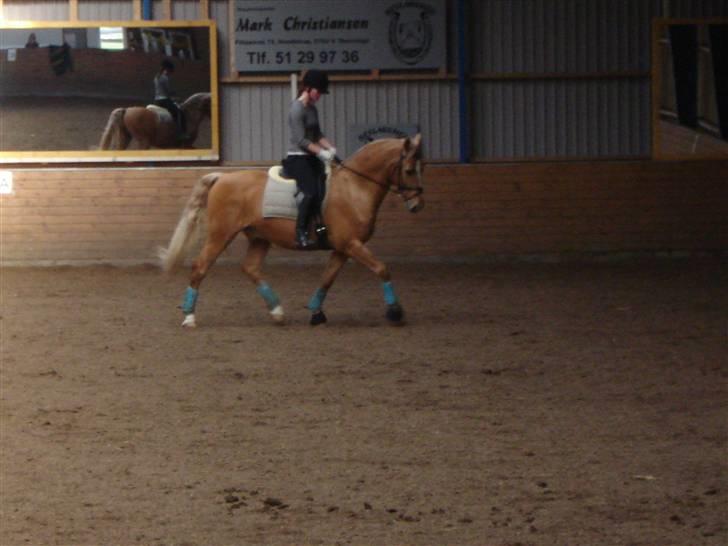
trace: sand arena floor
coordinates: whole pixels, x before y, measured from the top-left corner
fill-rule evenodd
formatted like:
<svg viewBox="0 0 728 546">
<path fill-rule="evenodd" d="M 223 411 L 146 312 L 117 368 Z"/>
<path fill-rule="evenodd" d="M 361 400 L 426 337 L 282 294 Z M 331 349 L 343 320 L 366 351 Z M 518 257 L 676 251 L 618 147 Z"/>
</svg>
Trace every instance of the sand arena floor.
<svg viewBox="0 0 728 546">
<path fill-rule="evenodd" d="M 655 263 L 528 265 L 466 265 L 392 264 L 394 280 L 408 317 L 402 328 L 386 325 L 380 287 L 374 277 L 355 264 L 346 267 L 327 299 L 328 325 L 311 328 L 304 305 L 315 288 L 320 269 L 310 265 L 270 265 L 268 278 L 287 308 L 288 324 L 271 325 L 260 297 L 233 266 L 215 267 L 201 290 L 196 331 L 180 329 L 184 273 L 167 280 L 152 268 L 7 269 L 1 270 L 0 455 L 0 545 L 123 545 L 342 544 L 373 545 L 723 545 L 728 543 L 726 308 L 728 301 L 725 263 L 668 261 Z"/>
</svg>

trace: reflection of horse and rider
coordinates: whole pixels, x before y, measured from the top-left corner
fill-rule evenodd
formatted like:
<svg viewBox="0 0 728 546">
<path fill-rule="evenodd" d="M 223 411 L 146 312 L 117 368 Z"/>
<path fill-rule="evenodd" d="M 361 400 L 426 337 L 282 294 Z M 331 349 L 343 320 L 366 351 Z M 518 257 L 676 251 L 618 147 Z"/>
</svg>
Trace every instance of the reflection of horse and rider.
<svg viewBox="0 0 728 546">
<path fill-rule="evenodd" d="M 191 148 L 197 138 L 199 127 L 205 117 L 211 118 L 211 94 L 207 92 L 193 94 L 179 105 L 175 101 L 175 95 L 171 82 L 171 77 L 175 68 L 171 60 L 163 60 L 160 69 L 154 77 L 154 103 L 144 107 L 140 106 L 136 107 L 118 108 L 112 111 L 100 141 L 100 150 L 112 149 L 123 150 L 128 148 L 132 141 L 137 141 L 139 149 L 160 148 Z"/>
</svg>

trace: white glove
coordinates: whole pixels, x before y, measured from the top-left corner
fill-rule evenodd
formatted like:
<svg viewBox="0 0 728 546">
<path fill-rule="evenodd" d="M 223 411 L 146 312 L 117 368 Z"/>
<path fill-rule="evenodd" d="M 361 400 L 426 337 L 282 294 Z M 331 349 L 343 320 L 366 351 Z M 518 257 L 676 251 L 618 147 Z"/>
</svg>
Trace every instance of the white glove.
<svg viewBox="0 0 728 546">
<path fill-rule="evenodd" d="M 335 155 L 331 150 L 322 148 L 317 154 L 316 154 L 319 159 L 324 162 L 331 162 L 333 159 Z"/>
</svg>

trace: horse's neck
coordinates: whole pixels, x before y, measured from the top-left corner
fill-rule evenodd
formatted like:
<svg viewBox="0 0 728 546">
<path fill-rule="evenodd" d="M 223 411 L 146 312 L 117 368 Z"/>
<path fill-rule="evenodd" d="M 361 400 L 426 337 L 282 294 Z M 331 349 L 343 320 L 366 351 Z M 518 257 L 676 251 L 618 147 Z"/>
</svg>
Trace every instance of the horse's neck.
<svg viewBox="0 0 728 546">
<path fill-rule="evenodd" d="M 201 108 L 202 97 L 195 97 L 193 96 L 181 106 L 186 117 L 189 133 L 196 133 L 203 117 L 202 106 Z"/>
<path fill-rule="evenodd" d="M 372 212 L 376 212 L 387 194 L 390 183 L 390 178 L 395 160 L 395 152 L 375 153 L 379 150 L 362 150 L 346 161 L 346 167 L 342 167 L 342 171 L 348 175 L 343 179 L 353 186 L 354 193 L 358 196 L 357 201 L 363 206 L 370 208 Z"/>
<path fill-rule="evenodd" d="M 377 143 L 359 151 L 346 162 L 352 171 L 360 174 L 359 178 L 364 179 L 367 186 L 375 188 L 377 194 L 382 194 L 382 198 L 387 192 L 396 159 L 396 149 L 392 146 L 387 146 L 383 143 Z"/>
</svg>

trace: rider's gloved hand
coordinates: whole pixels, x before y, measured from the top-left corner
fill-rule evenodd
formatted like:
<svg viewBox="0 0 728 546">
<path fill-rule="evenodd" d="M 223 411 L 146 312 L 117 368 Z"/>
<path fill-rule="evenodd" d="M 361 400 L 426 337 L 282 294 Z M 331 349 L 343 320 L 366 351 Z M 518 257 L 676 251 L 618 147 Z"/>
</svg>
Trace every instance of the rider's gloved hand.
<svg viewBox="0 0 728 546">
<path fill-rule="evenodd" d="M 331 150 L 321 148 L 317 154 L 316 154 L 319 159 L 324 162 L 330 162 L 334 159 L 335 155 Z"/>
<path fill-rule="evenodd" d="M 336 164 L 341 164 L 342 162 L 342 160 L 338 157 L 336 148 L 333 147 L 328 150 L 333 154 L 333 158 L 332 161 Z"/>
</svg>

